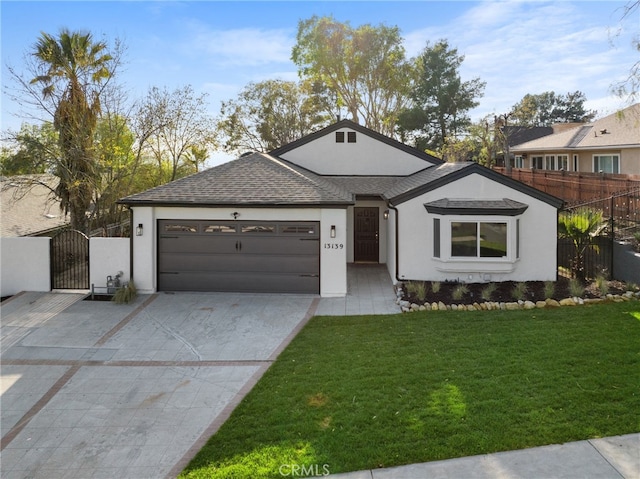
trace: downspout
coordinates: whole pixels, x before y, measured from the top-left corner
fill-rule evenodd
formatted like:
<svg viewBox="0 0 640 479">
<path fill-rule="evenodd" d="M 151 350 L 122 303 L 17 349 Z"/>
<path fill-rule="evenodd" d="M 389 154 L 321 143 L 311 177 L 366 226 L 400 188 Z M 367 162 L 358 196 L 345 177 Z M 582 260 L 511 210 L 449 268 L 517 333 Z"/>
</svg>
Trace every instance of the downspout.
<svg viewBox="0 0 640 479">
<path fill-rule="evenodd" d="M 134 255 L 134 238 L 135 232 L 134 228 L 133 211 L 129 205 L 130 219 L 130 276 L 129 281 L 133 283 L 134 271 L 134 263 L 133 259 Z"/>
<path fill-rule="evenodd" d="M 395 274 L 395 279 L 399 282 L 405 281 L 399 278 L 399 232 L 398 234 L 399 228 L 399 212 L 397 208 L 390 203 L 387 204 L 389 209 L 393 210 L 395 213 L 395 271 L 394 276 Z"/>
</svg>

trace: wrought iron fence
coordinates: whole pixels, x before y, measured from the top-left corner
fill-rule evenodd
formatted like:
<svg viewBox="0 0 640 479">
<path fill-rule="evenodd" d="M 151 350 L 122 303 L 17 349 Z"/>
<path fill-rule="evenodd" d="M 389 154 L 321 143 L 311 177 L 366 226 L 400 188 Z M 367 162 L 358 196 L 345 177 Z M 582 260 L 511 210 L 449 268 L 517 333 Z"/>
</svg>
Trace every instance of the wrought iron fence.
<svg viewBox="0 0 640 479">
<path fill-rule="evenodd" d="M 585 279 L 591 279 L 601 276 L 614 280 L 616 268 L 613 251 L 615 241 L 631 241 L 640 231 L 640 188 L 594 201 L 566 206 L 560 213 L 560 222 L 575 225 L 571 234 L 560 234 L 558 240 L 558 263 L 560 275 Z M 589 218 L 596 221 L 589 224 Z"/>
</svg>

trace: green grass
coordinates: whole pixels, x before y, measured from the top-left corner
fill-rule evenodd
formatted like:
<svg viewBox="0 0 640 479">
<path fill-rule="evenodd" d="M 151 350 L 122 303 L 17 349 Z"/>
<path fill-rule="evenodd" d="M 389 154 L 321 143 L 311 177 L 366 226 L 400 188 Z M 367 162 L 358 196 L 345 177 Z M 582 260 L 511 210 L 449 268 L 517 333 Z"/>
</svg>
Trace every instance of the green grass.
<svg viewBox="0 0 640 479">
<path fill-rule="evenodd" d="M 208 478 L 279 478 L 291 474 L 291 465 L 332 473 L 391 466 L 630 433 L 639 431 L 640 389 L 640 302 L 630 302 L 538 310 L 470 312 L 418 312 L 406 315 L 313 318 L 183 472 L 181 477 Z"/>
</svg>

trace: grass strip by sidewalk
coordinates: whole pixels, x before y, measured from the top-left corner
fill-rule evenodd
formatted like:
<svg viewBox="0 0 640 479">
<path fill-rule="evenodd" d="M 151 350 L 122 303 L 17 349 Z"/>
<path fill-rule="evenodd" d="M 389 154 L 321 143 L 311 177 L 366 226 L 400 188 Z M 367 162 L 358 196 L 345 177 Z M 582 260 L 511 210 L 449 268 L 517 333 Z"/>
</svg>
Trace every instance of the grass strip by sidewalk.
<svg viewBox="0 0 640 479">
<path fill-rule="evenodd" d="M 181 478 L 263 478 L 330 473 L 385 467 L 630 433 L 639 431 L 640 391 L 640 302 L 630 302 L 565 308 L 523 311 L 456 312 L 452 311 L 415 313 L 403 315 L 313 318 L 277 360 L 231 416 L 182 473 Z"/>
</svg>

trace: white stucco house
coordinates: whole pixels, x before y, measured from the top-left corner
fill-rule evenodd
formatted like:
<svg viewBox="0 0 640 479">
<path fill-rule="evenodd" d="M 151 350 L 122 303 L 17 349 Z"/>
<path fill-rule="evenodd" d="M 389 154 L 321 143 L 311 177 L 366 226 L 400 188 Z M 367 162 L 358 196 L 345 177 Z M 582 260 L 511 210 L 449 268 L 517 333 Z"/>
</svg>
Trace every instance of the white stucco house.
<svg viewBox="0 0 640 479">
<path fill-rule="evenodd" d="M 311 293 L 331 298 L 347 294 L 347 264 L 362 262 L 385 264 L 393 281 L 418 280 L 456 280 L 466 282 L 556 280 L 557 213 L 563 201 L 472 162 L 449 163 L 398 142 L 346 119 L 266 154 L 254 153 L 173 182 L 120 200 L 132 210 L 132 275 L 140 292 L 173 291 L 229 291 Z"/>
</svg>

